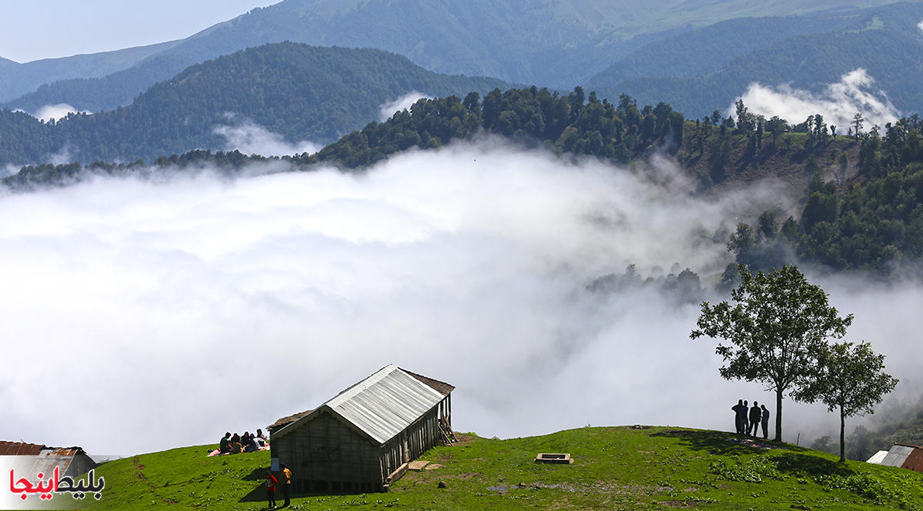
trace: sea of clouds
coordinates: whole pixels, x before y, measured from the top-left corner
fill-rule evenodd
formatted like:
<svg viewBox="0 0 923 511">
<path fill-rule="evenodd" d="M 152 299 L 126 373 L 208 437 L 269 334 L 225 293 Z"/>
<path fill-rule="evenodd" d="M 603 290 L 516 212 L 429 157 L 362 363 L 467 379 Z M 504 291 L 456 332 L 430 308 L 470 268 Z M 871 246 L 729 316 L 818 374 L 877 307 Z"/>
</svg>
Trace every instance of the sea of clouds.
<svg viewBox="0 0 923 511">
<path fill-rule="evenodd" d="M 736 399 L 772 400 L 760 385 L 721 380 L 714 339 L 689 340 L 699 309 L 694 303 L 683 306 L 649 288 L 606 294 L 588 292 L 587 284 L 634 262 L 644 277 L 654 268 L 691 267 L 710 288 L 729 259 L 722 241 L 713 237 L 723 221 L 752 218 L 765 209 L 791 207 L 772 183 L 764 182 L 720 199 L 703 199 L 690 192 L 695 188 L 664 160 L 633 172 L 593 160 L 568 163 L 544 152 L 528 151 L 488 139 L 433 151 L 405 153 L 358 174 L 325 169 L 309 172 L 280 172 L 279 161 L 232 178 L 223 172 L 186 173 L 174 168 L 160 169 L 160 179 L 97 177 L 69 187 L 0 196 L 0 303 L 6 364 L 0 375 L 0 438 L 53 445 L 81 445 L 91 453 L 128 454 L 216 442 L 223 432 L 262 429 L 280 417 L 314 407 L 389 363 L 452 383 L 455 430 L 502 437 L 526 436 L 586 425 L 657 424 L 730 429 Z M 820 280 L 842 311 L 858 313 L 852 332 L 888 355 L 888 367 L 909 385 L 918 379 L 920 333 L 911 320 L 923 299 L 918 286 L 870 286 L 843 279 Z M 786 438 L 837 420 L 821 407 L 786 404 Z"/>
</svg>

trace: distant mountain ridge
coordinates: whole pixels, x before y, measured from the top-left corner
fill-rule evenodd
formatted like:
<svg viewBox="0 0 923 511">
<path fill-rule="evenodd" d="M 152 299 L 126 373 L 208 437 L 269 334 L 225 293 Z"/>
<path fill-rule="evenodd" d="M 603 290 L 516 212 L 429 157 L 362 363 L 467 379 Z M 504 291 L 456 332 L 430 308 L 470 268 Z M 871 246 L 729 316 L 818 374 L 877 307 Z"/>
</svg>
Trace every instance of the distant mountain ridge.
<svg viewBox="0 0 923 511">
<path fill-rule="evenodd" d="M 41 85 L 73 78 L 99 78 L 131 67 L 180 43 L 182 41 L 174 41 L 132 48 L 108 52 L 42 60 L 22 64 L 6 59 L 0 59 L 3 72 L 0 76 L 0 102 L 12 100 L 34 90 Z"/>
<path fill-rule="evenodd" d="M 923 90 L 918 86 L 923 77 L 923 33 L 917 25 L 923 17 L 923 4 L 914 1 L 854 12 L 826 14 L 794 19 L 784 18 L 729 21 L 646 46 L 590 79 L 587 83 L 605 97 L 626 93 L 643 102 L 665 101 L 693 118 L 708 115 L 714 108 L 725 109 L 755 81 L 767 86 L 787 85 L 817 93 L 846 73 L 862 67 L 876 80 L 875 88 L 883 90 L 898 109 L 906 113 L 923 112 Z M 660 74 L 653 74 L 645 62 L 663 62 Z M 752 41 L 754 34 L 770 34 L 756 45 Z M 797 30 L 798 24 L 809 29 L 812 22 L 821 31 Z"/>
<path fill-rule="evenodd" d="M 81 110 L 101 111 L 121 106 L 155 82 L 169 78 L 187 66 L 250 47 L 286 40 L 321 46 L 370 47 L 401 54 L 425 68 L 442 73 L 492 76 L 516 83 L 532 83 L 569 90 L 645 44 L 735 17 L 806 13 L 839 6 L 864 7 L 886 4 L 889 0 L 850 0 L 833 3 L 784 0 L 753 2 L 704 2 L 696 0 L 651 0 L 644 2 L 593 0 L 539 0 L 526 3 L 516 0 L 349 0 L 287 0 L 216 25 L 183 40 L 109 53 L 17 64 L 0 77 L 0 99 L 7 107 L 33 109 L 44 104 L 66 102 Z M 107 76 L 104 81 L 85 83 L 87 79 Z M 20 101 L 12 101 L 32 91 L 36 93 Z M 36 92 L 42 83 L 48 87 Z"/>
<path fill-rule="evenodd" d="M 128 161 L 181 153 L 195 149 L 223 149 L 226 141 L 214 128 L 251 121 L 291 142 L 307 140 L 318 143 L 329 142 L 378 118 L 380 106 L 414 90 L 433 95 L 465 94 L 470 91 L 486 91 L 507 85 L 501 80 L 437 74 L 415 65 L 404 57 L 379 50 L 313 47 L 294 43 L 276 43 L 246 50 L 193 66 L 169 80 L 159 83 L 138 97 L 131 105 L 93 115 L 73 114 L 58 122 L 45 124 L 21 112 L 0 110 L 0 164 L 45 163 L 64 151 L 70 161 Z"/>
</svg>

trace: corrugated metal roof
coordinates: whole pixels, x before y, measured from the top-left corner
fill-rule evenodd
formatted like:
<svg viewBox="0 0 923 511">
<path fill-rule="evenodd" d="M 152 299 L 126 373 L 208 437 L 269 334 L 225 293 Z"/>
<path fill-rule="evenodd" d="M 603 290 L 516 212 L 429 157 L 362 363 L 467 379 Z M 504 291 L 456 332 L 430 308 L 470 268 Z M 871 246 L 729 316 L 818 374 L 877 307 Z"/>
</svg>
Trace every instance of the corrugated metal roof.
<svg viewBox="0 0 923 511">
<path fill-rule="evenodd" d="M 37 455 L 46 447 L 43 445 L 26 443 L 22 442 L 16 442 L 0 441 L 0 455 Z"/>
<path fill-rule="evenodd" d="M 868 459 L 866 463 L 880 464 L 888 453 L 888 451 L 881 450 L 883 451 L 879 451 Z"/>
<path fill-rule="evenodd" d="M 310 420 L 325 410 L 329 410 L 348 422 L 375 441 L 383 444 L 401 432 L 434 407 L 444 398 L 443 394 L 394 365 L 388 365 L 365 379 L 345 390 L 310 414 L 278 431 L 275 436 L 283 435 L 295 429 L 299 423 Z"/>
<path fill-rule="evenodd" d="M 81 474 L 81 466 L 85 472 L 86 467 L 95 467 L 96 463 L 92 461 L 81 447 L 48 447 L 43 445 L 18 442 L 0 442 L 0 455 L 10 455 L 29 456 L 33 457 L 27 468 L 28 472 L 34 474 L 51 474 L 56 466 L 59 471 L 59 477 L 69 476 L 73 477 Z M 80 456 L 84 461 L 75 464 L 74 461 Z"/>
<path fill-rule="evenodd" d="M 907 458 L 913 451 L 913 447 L 899 444 L 894 444 L 882 461 L 881 464 L 887 466 L 902 467 Z"/>
<path fill-rule="evenodd" d="M 59 468 L 59 476 L 64 477 L 68 472 L 71 464 L 75 456 L 84 454 L 82 449 L 76 448 L 67 449 L 65 448 L 46 448 L 36 457 L 30 473 L 36 473 L 51 474 L 56 466 Z"/>
</svg>

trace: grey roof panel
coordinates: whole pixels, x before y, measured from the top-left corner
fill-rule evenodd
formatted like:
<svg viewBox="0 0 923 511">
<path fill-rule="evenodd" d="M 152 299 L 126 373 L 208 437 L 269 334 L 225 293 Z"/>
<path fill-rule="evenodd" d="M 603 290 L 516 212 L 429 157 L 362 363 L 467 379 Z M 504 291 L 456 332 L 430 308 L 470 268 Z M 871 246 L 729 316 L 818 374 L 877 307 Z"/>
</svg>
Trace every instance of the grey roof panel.
<svg viewBox="0 0 923 511">
<path fill-rule="evenodd" d="M 872 456 L 867 460 L 867 463 L 881 464 L 885 457 L 888 453 L 888 451 L 881 450 Z"/>
<path fill-rule="evenodd" d="M 909 456 L 913 451 L 913 447 L 902 445 L 894 445 L 889 451 L 888 453 L 881 462 L 881 464 L 886 466 L 901 467 Z"/>
<path fill-rule="evenodd" d="M 327 408 L 351 424 L 374 441 L 384 444 L 419 419 L 444 399 L 445 395 L 431 386 L 394 365 L 389 365 L 342 392 L 319 407 L 311 413 L 281 428 L 274 436 L 284 435 L 296 428 L 298 423 L 310 420 Z"/>
<path fill-rule="evenodd" d="M 439 403 L 445 396 L 393 365 L 389 365 L 330 400 L 324 404 L 379 443 L 385 443 L 405 429 Z"/>
</svg>

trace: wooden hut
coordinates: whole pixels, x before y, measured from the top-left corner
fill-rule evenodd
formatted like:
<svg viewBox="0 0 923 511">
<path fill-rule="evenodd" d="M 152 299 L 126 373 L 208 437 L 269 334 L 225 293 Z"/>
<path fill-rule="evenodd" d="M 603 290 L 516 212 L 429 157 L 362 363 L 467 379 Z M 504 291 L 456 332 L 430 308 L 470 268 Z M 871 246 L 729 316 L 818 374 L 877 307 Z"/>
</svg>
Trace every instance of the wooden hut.
<svg viewBox="0 0 923 511">
<path fill-rule="evenodd" d="M 903 468 L 923 473 L 923 447 L 910 444 L 895 443 L 889 451 L 880 451 L 869 459 L 868 462 L 883 465 Z"/>
<path fill-rule="evenodd" d="M 293 473 L 294 490 L 299 492 L 312 491 L 383 491 L 406 472 L 408 463 L 432 447 L 449 442 L 453 437 L 451 426 L 451 385 L 389 365 L 342 392 L 316 409 L 272 432 L 270 445 L 273 469 L 284 463 Z"/>
</svg>

